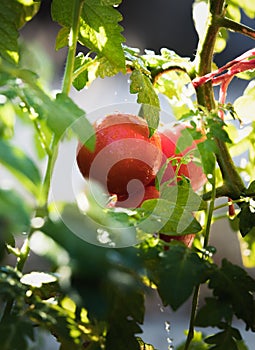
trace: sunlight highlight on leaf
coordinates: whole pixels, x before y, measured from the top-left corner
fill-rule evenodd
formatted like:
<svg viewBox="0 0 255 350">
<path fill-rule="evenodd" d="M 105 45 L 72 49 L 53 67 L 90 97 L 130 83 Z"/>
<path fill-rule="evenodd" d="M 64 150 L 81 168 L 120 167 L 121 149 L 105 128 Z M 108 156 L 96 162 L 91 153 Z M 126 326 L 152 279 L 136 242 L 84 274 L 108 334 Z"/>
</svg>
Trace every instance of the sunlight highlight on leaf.
<svg viewBox="0 0 255 350">
<path fill-rule="evenodd" d="M 21 279 L 21 283 L 35 287 L 39 288 L 44 284 L 52 283 L 57 281 L 57 277 L 50 274 L 41 272 L 31 272 L 31 273 L 24 275 Z"/>
</svg>

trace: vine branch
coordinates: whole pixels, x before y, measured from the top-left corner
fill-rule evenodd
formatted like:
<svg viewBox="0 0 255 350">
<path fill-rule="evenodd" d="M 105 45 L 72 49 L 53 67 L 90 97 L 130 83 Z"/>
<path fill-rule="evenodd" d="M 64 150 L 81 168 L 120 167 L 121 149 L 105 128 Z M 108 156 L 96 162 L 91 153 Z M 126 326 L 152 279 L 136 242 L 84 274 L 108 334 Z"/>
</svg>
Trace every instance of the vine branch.
<svg viewBox="0 0 255 350">
<path fill-rule="evenodd" d="M 255 39 L 255 30 L 241 23 L 236 22 L 226 17 L 222 18 L 221 16 L 216 16 L 215 19 L 216 23 L 221 27 L 223 27 L 230 30 L 244 35 L 249 37 L 253 39 Z"/>
<path fill-rule="evenodd" d="M 200 42 L 199 42 L 196 60 L 196 71 L 198 77 L 202 77 L 210 73 L 212 65 L 214 52 L 214 48 L 217 35 L 220 28 L 219 17 L 224 18 L 224 0 L 210 0 L 210 13 L 207 28 L 204 36 Z M 224 185 L 221 190 L 226 190 L 225 196 L 228 196 L 234 199 L 239 198 L 244 188 L 244 185 L 236 169 L 225 142 L 215 136 L 215 141 L 217 148 L 216 158 L 222 174 Z M 217 106 L 215 101 L 213 88 L 211 79 L 203 84 L 198 86 L 195 86 L 197 94 L 198 105 L 205 107 L 209 110 L 215 110 Z"/>
</svg>

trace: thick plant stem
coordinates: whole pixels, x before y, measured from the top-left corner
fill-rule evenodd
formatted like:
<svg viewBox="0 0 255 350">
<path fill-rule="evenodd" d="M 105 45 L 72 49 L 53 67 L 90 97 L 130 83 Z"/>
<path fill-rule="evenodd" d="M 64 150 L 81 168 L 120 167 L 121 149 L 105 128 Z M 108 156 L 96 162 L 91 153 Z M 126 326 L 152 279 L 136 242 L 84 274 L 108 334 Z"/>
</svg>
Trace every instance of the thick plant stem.
<svg viewBox="0 0 255 350">
<path fill-rule="evenodd" d="M 217 35 L 221 25 L 219 19 L 224 17 L 224 0 L 211 0 L 209 5 L 210 13 L 207 24 L 207 29 L 204 36 L 200 42 L 199 42 L 196 60 L 196 71 L 198 76 L 203 76 L 211 71 L 211 68 L 213 60 L 214 48 Z M 215 138 L 215 142 L 217 146 L 218 151 L 216 155 L 217 161 L 221 171 L 226 191 L 225 195 L 234 199 L 238 199 L 244 189 L 244 185 L 235 167 L 225 142 L 218 138 Z M 206 108 L 210 111 L 216 110 L 217 105 L 216 105 L 212 83 L 209 82 L 196 88 L 198 105 Z"/>
<path fill-rule="evenodd" d="M 225 143 L 221 140 L 217 138 L 215 138 L 215 142 L 217 146 L 218 150 L 218 152 L 216 155 L 218 165 L 219 165 L 226 190 L 225 196 L 227 196 L 233 199 L 239 199 L 245 187 L 241 178 L 236 170 L 234 163 L 227 148 Z"/>
</svg>

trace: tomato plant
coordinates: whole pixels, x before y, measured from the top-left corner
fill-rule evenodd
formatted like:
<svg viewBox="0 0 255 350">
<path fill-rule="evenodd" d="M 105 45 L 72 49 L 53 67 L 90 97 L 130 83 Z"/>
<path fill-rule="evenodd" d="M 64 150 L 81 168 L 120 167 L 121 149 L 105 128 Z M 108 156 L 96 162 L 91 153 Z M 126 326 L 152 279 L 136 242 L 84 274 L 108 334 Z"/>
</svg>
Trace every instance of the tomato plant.
<svg viewBox="0 0 255 350">
<path fill-rule="evenodd" d="M 255 30 L 243 24 L 242 15 L 255 19 L 255 5 L 253 0 L 242 2 L 234 0 L 194 0 L 192 10 L 198 41 L 194 58 L 183 57 L 170 48 L 163 48 L 157 52 L 126 46 L 122 27 L 121 0 L 51 0 L 51 20 L 58 25 L 55 49 L 63 52 L 65 63 L 61 84 L 55 89 L 45 77 L 38 64 L 41 54 L 20 36 L 24 27 L 31 28 L 31 20 L 40 15 L 41 0 L 2 0 L 0 4 L 0 164 L 1 168 L 0 189 L 0 328 L 1 350 L 41 349 L 40 336 L 46 333 L 59 349 L 156 350 L 157 344 L 147 344 L 147 336 L 142 327 L 147 310 L 146 296 L 156 293 L 162 305 L 172 308 L 172 324 L 181 307 L 189 300 L 188 330 L 182 340 L 174 339 L 174 348 L 181 350 L 202 349 L 252 349 L 253 343 L 248 345 L 247 335 L 255 332 L 255 281 L 253 275 L 255 264 L 255 156 L 254 87 L 255 49 L 245 50 L 240 54 L 219 67 L 214 62 L 228 44 L 228 32 L 255 40 Z M 72 95 L 72 91 L 89 91 L 94 81 L 107 78 L 110 82 L 116 76 L 125 77 L 131 95 L 136 96 L 137 116 L 127 123 L 123 123 L 123 116 L 130 115 L 129 110 L 111 110 L 114 126 L 91 120 Z M 216 251 L 221 245 L 212 245 L 215 224 L 220 220 L 233 231 L 232 239 L 238 242 L 242 262 L 238 265 L 225 255 L 220 262 Z M 180 128 L 162 131 L 162 123 L 169 125 L 172 120 L 162 121 L 162 95 Z M 61 180 L 70 179 L 60 191 L 73 190 L 73 200 L 59 200 L 52 195 L 55 181 Z M 56 170 L 63 144 L 70 146 L 73 141 L 75 146 L 70 167 L 65 156 L 57 179 Z M 228 101 L 227 94 L 236 78 L 246 82 L 246 87 L 232 103 Z M 128 186 L 138 172 L 139 190 L 129 191 Z M 76 157 L 82 174 L 91 177 L 90 185 L 78 173 Z M 28 146 L 16 143 L 18 137 L 32 141 Z M 35 267 L 34 254 L 42 259 L 43 266 Z M 102 153 L 102 158 L 90 175 L 95 158 Z M 163 134 L 169 138 L 163 142 L 163 163 L 161 157 Z M 223 231 L 225 247 L 231 243 Z M 108 178 L 105 173 L 112 165 L 113 169 Z M 78 177 L 82 185 L 76 188 Z M 168 349 L 173 348 L 169 337 Z M 43 68 L 48 65 L 43 57 Z M 178 130 L 176 139 L 172 130 Z M 121 144 L 127 138 L 128 144 Z"/>
</svg>

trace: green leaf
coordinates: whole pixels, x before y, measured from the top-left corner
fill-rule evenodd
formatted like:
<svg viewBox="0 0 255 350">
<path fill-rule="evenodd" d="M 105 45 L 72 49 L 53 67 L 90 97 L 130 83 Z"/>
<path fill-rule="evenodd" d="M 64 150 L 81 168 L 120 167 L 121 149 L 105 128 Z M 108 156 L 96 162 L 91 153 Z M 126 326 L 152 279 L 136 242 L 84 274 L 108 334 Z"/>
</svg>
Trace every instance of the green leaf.
<svg viewBox="0 0 255 350">
<path fill-rule="evenodd" d="M 174 68 L 183 70 L 184 72 L 190 70 L 192 67 L 189 57 L 183 57 L 178 55 L 175 51 L 167 49 L 168 48 L 161 48 L 160 51 L 160 55 L 156 54 L 154 53 L 156 52 L 149 50 L 145 50 L 146 54 L 141 56 L 142 60 L 143 60 L 145 65 L 148 67 L 152 74 L 152 76 L 154 76 L 161 70 L 166 70 L 170 68 Z"/>
<path fill-rule="evenodd" d="M 56 38 L 56 46 L 55 44 L 56 50 L 58 50 L 66 46 L 68 46 L 68 39 L 70 31 L 70 29 L 69 28 L 64 26 L 59 31 Z"/>
<path fill-rule="evenodd" d="M 157 255 L 152 258 L 148 254 L 148 273 L 153 282 L 157 285 L 159 294 L 162 300 L 164 305 L 170 305 L 176 311 L 191 295 L 195 286 L 204 281 L 209 270 L 210 270 L 210 266 L 195 253 L 191 251 L 187 247 L 179 245 L 171 244 L 168 251 Z"/>
<path fill-rule="evenodd" d="M 71 128 L 76 135 L 80 138 L 81 142 L 85 144 L 88 149 L 93 150 L 95 143 L 95 134 L 94 130 L 92 126 L 85 116 L 85 112 L 81 109 L 67 96 L 65 94 L 59 93 L 56 98 L 52 105 L 52 113 L 49 113 L 47 123 L 51 130 L 59 137 L 63 135 L 68 128 Z"/>
<path fill-rule="evenodd" d="M 26 286 L 25 286 L 20 283 L 21 273 L 16 271 L 15 269 L 9 266 L 4 266 L 0 267 L 0 296 L 6 300 L 13 299 L 17 300 L 21 297 L 22 298 L 25 294 L 27 289 Z"/>
<path fill-rule="evenodd" d="M 22 349 L 28 349 L 28 343 L 30 348 L 33 335 L 31 331 L 36 326 L 42 329 L 46 329 L 52 333 L 59 343 L 63 345 L 64 350 L 69 343 L 69 348 L 80 350 L 86 345 L 101 343 L 103 336 L 102 332 L 106 328 L 99 324 L 94 319 L 93 326 L 91 326 L 85 309 L 82 308 L 78 313 L 75 302 L 70 299 L 64 298 L 60 290 L 55 287 L 50 291 L 50 287 L 55 284 L 55 279 L 53 275 L 33 272 L 24 276 L 19 272 L 9 266 L 0 268 L 0 295 L 6 300 L 15 300 L 15 316 L 5 317 L 0 324 L 1 344 L 1 350 L 18 349 L 22 346 Z M 52 297 L 56 297 L 56 293 L 58 297 L 52 303 Z M 94 347 L 90 349 L 98 349 L 102 347 Z M 20 333 L 16 335 L 16 329 Z M 4 335 L 4 332 L 9 333 Z"/>
<path fill-rule="evenodd" d="M 236 99 L 233 105 L 235 111 L 238 115 L 238 116 L 242 121 L 247 122 L 253 121 L 254 117 L 255 99 L 255 80 L 252 80 L 248 85 L 244 92 L 242 96 Z"/>
<path fill-rule="evenodd" d="M 6 350 L 12 349 L 13 350 L 18 350 L 20 349 L 29 350 L 32 341 L 34 341 L 34 327 L 31 321 L 13 316 L 11 316 L 0 323 L 0 327 L 1 349 Z"/>
<path fill-rule="evenodd" d="M 18 37 L 19 35 L 18 30 L 27 22 L 33 18 L 38 11 L 40 6 L 40 2 L 32 2 L 27 3 L 20 1 L 1 0 L 0 7 L 0 35 L 1 39 L 0 46 L 0 55 L 9 61 L 17 63 L 19 58 L 18 47 Z"/>
<path fill-rule="evenodd" d="M 224 301 L 212 298 L 205 298 L 205 304 L 202 308 L 198 310 L 195 322 L 196 326 L 201 327 L 216 327 L 220 325 L 223 320 L 228 321 L 226 322 L 231 322 L 231 321 L 233 314 L 232 310 L 229 304 L 224 302 Z"/>
<path fill-rule="evenodd" d="M 113 7 L 121 3 L 121 0 L 113 1 L 102 1 L 86 0 L 82 10 L 82 17 L 79 40 L 90 49 L 96 52 L 100 56 L 106 57 L 108 61 L 120 71 L 125 72 L 125 59 L 122 46 L 121 44 L 124 42 L 124 38 L 121 34 L 123 28 L 118 24 L 122 19 L 122 15 Z"/>
<path fill-rule="evenodd" d="M 124 319 L 127 317 L 132 318 L 136 322 L 142 324 L 144 320 L 144 314 L 145 310 L 144 301 L 144 293 L 140 286 L 132 275 L 127 272 L 119 271 L 115 267 L 115 271 L 112 271 L 113 275 L 109 276 L 110 277 L 108 283 L 111 283 L 108 290 L 107 290 L 109 301 L 112 306 L 112 310 L 110 312 L 113 317 L 114 313 L 118 314 L 119 318 Z"/>
<path fill-rule="evenodd" d="M 15 146 L 11 145 L 8 141 L 0 140 L 0 162 L 15 176 L 16 176 L 26 188 L 35 195 L 38 194 L 39 188 L 41 181 L 41 176 L 39 171 L 32 159 L 27 156 L 22 150 Z"/>
<path fill-rule="evenodd" d="M 135 334 L 143 332 L 141 330 L 134 321 L 130 320 L 120 320 L 116 318 L 115 321 L 110 328 L 108 334 L 107 332 L 106 341 L 106 349 L 116 349 L 135 350 L 139 350 L 141 349 L 137 339 L 136 340 Z"/>
<path fill-rule="evenodd" d="M 254 268 L 255 266 L 255 227 L 244 237 L 240 237 L 239 240 L 242 256 L 242 260 L 245 267 L 250 268 Z"/>
<path fill-rule="evenodd" d="M 125 72 L 125 59 L 122 46 L 125 38 L 121 35 L 122 27 L 118 24 L 122 19 L 121 14 L 113 6 L 117 5 L 122 1 L 99 1 L 89 0 L 84 2 L 81 13 L 79 33 L 79 42 L 94 52 L 100 57 L 104 57 L 110 64 L 115 72 L 115 74 L 120 71 Z M 53 19 L 61 24 L 61 25 L 70 29 L 72 25 L 72 11 L 73 3 L 67 0 L 54 0 L 52 4 L 52 15 Z M 68 41 L 64 38 L 65 34 L 67 37 L 67 30 L 63 31 L 59 36 L 57 46 L 62 46 L 63 43 Z"/>
<path fill-rule="evenodd" d="M 78 91 L 84 88 L 89 80 L 88 74 L 88 70 L 86 69 L 76 77 L 73 81 L 73 85 Z M 85 57 L 83 53 L 79 53 L 76 57 L 75 59 L 74 68 L 74 72 L 84 66 L 86 67 L 88 63 L 92 61 L 92 59 L 88 57 Z"/>
<path fill-rule="evenodd" d="M 215 152 L 217 152 L 217 149 L 214 141 L 212 140 L 206 139 L 206 140 L 197 144 L 197 147 L 199 151 L 203 165 L 204 173 L 208 175 L 209 174 L 213 174 L 214 172 L 216 161 Z M 212 181 L 212 177 L 207 177 L 208 181 Z"/>
<path fill-rule="evenodd" d="M 127 349 L 131 350 L 135 349 L 140 350 L 139 344 L 136 337 L 136 333 L 143 333 L 138 323 L 142 324 L 144 319 L 144 294 L 135 280 L 130 274 L 114 270 L 112 277 L 112 282 L 108 280 L 108 284 L 111 283 L 108 289 L 109 298 L 108 302 L 111 308 L 109 318 L 109 330 L 106 337 L 106 348 L 113 349 Z"/>
<path fill-rule="evenodd" d="M 9 103 L 8 102 L 2 105 L 0 103 L 0 138 L 5 139 L 10 139 L 13 135 L 14 131 L 15 115 L 15 111 L 13 107 L 14 106 Z"/>
<path fill-rule="evenodd" d="M 235 328 L 229 327 L 228 325 L 225 330 L 214 335 L 209 337 L 205 338 L 205 342 L 208 344 L 212 344 L 216 346 L 210 347 L 211 350 L 224 350 L 229 349 L 234 350 L 238 350 L 238 348 L 237 341 L 242 339 L 239 331 Z"/>
<path fill-rule="evenodd" d="M 239 212 L 237 217 L 239 218 L 239 227 L 242 237 L 244 237 L 251 232 L 251 231 L 255 226 L 255 214 L 254 201 L 253 199 L 249 199 L 251 200 L 247 203 L 242 204 L 241 209 L 241 211 Z"/>
<path fill-rule="evenodd" d="M 20 99 L 25 108 L 30 114 L 30 118 L 33 120 L 37 118 L 39 119 L 46 119 L 47 125 L 56 135 L 59 138 L 65 134 L 66 130 L 70 128 L 91 151 L 95 144 L 95 140 L 94 129 L 85 116 L 85 112 L 76 105 L 71 98 L 61 93 L 57 94 L 56 98 L 54 99 L 42 90 L 37 81 L 37 76 L 33 72 L 26 70 L 13 68 L 11 71 L 13 75 L 18 75 L 24 84 L 22 87 L 18 86 L 14 90 Z"/>
<path fill-rule="evenodd" d="M 192 108 L 193 103 L 191 96 L 195 91 L 191 88 L 190 79 L 190 76 L 186 73 L 192 69 L 190 58 L 178 56 L 174 51 L 164 48 L 160 49 L 160 55 L 150 50 L 145 50 L 146 54 L 139 56 L 137 51 L 134 49 L 126 48 L 125 51 L 127 62 L 134 69 L 139 71 L 152 79 L 154 88 L 157 93 L 161 93 L 168 98 L 168 101 L 175 116 L 178 119 Z"/>
<path fill-rule="evenodd" d="M 190 346 L 190 350 L 205 350 L 209 349 L 209 345 L 205 344 L 203 340 L 203 334 L 200 332 L 194 331 L 194 336 L 191 342 Z M 185 343 L 184 343 L 180 345 L 179 345 L 176 350 L 185 350 Z"/>
<path fill-rule="evenodd" d="M 113 76 L 118 73 L 115 66 L 105 57 L 97 57 L 93 59 L 90 57 L 85 56 L 81 53 L 79 53 L 75 60 L 74 75 L 73 86 L 78 90 L 80 90 L 86 86 L 88 86 L 98 77 L 105 78 L 107 75 L 108 77 Z"/>
<path fill-rule="evenodd" d="M 221 268 L 215 270 L 215 272 L 211 275 L 209 283 L 209 288 L 213 290 L 213 294 L 221 300 L 229 304 L 232 308 L 236 316 L 244 321 L 246 325 L 247 330 L 250 329 L 255 332 L 255 306 L 254 299 L 253 295 L 255 290 L 255 280 L 251 277 L 240 267 L 232 264 L 225 259 L 223 259 Z"/>
<path fill-rule="evenodd" d="M 70 28 L 72 23 L 71 20 L 72 20 L 72 16 L 73 2 L 72 2 L 68 0 L 53 0 L 51 6 L 51 11 L 52 19 L 62 25 Z"/>
<path fill-rule="evenodd" d="M 0 233 L 4 234 L 5 232 L 15 234 L 19 233 L 26 232 L 30 224 L 31 209 L 27 206 L 25 202 L 16 192 L 12 190 L 8 190 L 0 189 L 0 218 L 1 224 Z"/>
<path fill-rule="evenodd" d="M 245 192 L 248 197 L 250 195 L 253 196 L 255 192 L 255 180 L 251 182 Z"/>
<path fill-rule="evenodd" d="M 109 215 L 108 211 L 103 209 L 103 208 L 96 200 L 98 198 L 91 198 L 95 192 L 90 197 L 82 196 L 78 201 L 84 201 L 89 204 L 86 212 L 82 212 L 76 205 L 70 204 L 63 207 L 62 203 L 56 203 L 56 207 L 64 223 L 83 240 L 92 244 L 107 247 L 124 247 L 133 245 L 137 243 L 137 233 L 135 228 L 129 225 L 127 215 L 125 221 L 121 220 L 123 216 L 119 220 L 119 215 Z"/>
<path fill-rule="evenodd" d="M 149 233 L 153 233 L 158 232 L 167 234 L 172 235 L 181 235 L 199 232 L 201 230 L 201 226 L 197 220 L 193 216 L 191 211 L 187 210 L 175 203 L 169 202 L 168 200 L 159 198 L 161 199 L 156 199 L 148 200 L 143 203 L 141 207 L 141 211 L 143 214 L 141 219 L 137 226 L 145 232 Z"/>
<path fill-rule="evenodd" d="M 175 70 L 171 70 L 164 74 L 160 75 L 155 84 L 155 87 L 158 92 L 163 94 L 167 97 L 173 113 L 176 118 L 180 119 L 192 110 L 194 116 L 194 110 L 192 96 L 194 92 L 190 84 L 190 79 L 186 72 Z"/>
<path fill-rule="evenodd" d="M 237 0 L 229 0 L 229 3 L 235 6 L 237 6 L 244 11 L 244 12 L 248 17 L 253 18 L 255 17 L 255 5 L 253 0 L 246 0 L 241 2 Z"/>
<path fill-rule="evenodd" d="M 141 338 L 137 338 L 138 341 L 140 345 L 140 350 L 156 350 L 153 345 L 144 343 L 142 339 Z"/>
<path fill-rule="evenodd" d="M 223 128 L 227 125 L 216 115 L 212 115 L 212 118 L 208 118 L 207 121 L 208 126 L 210 130 L 209 131 L 206 136 L 210 139 L 217 138 L 227 143 L 232 143 L 231 139 L 229 137 L 227 131 Z"/>
<path fill-rule="evenodd" d="M 184 128 L 181 132 L 176 144 L 175 154 L 179 154 L 183 152 L 193 144 L 194 146 L 194 139 L 193 132 L 194 134 L 194 129 L 188 128 Z M 200 138 L 202 138 L 202 134 L 200 132 Z M 193 152 L 197 150 L 195 149 L 194 149 Z"/>
<path fill-rule="evenodd" d="M 238 350 L 249 350 L 249 349 L 245 343 L 244 340 L 239 340 L 235 343 L 237 343 Z"/>
<path fill-rule="evenodd" d="M 137 93 L 138 95 L 137 102 L 142 104 L 141 109 L 139 115 L 144 118 L 147 122 L 150 130 L 150 136 L 157 129 L 159 122 L 159 112 L 160 108 L 159 99 L 154 89 L 150 79 L 147 75 L 143 74 L 140 70 L 134 70 L 131 75 L 130 80 L 131 78 L 130 92 L 134 94 Z"/>
<path fill-rule="evenodd" d="M 203 210 L 206 208 L 206 204 L 198 194 L 194 192 L 191 186 L 188 182 L 184 181 L 179 181 L 177 185 L 178 186 L 165 186 L 163 185 L 160 192 L 160 198 L 164 199 L 172 203 L 178 203 L 178 206 L 182 207 L 187 210 L 191 212 L 197 211 L 199 210 Z"/>
<path fill-rule="evenodd" d="M 55 274 L 40 272 L 32 271 L 31 273 L 25 274 L 21 277 L 20 281 L 23 285 L 27 286 L 32 290 L 33 290 L 34 295 L 38 296 L 42 299 L 47 299 L 58 296 L 60 292 L 60 290 L 58 280 Z"/>
</svg>

